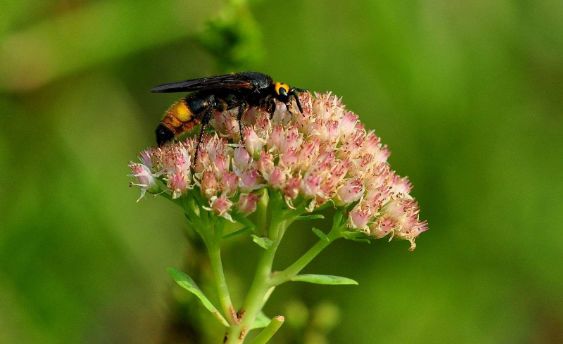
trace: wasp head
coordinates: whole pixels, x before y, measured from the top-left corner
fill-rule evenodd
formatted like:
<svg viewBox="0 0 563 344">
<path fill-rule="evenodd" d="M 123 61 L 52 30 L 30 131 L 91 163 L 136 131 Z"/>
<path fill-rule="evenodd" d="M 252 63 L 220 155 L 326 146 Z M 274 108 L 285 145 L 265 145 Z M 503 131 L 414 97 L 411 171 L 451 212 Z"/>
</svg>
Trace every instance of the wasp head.
<svg viewBox="0 0 563 344">
<path fill-rule="evenodd" d="M 302 107 L 299 100 L 298 96 L 298 92 L 302 92 L 303 90 L 291 87 L 287 84 L 279 82 L 274 83 L 275 98 L 284 103 L 288 106 L 291 100 L 292 96 L 295 100 L 299 110 L 302 114 Z"/>
</svg>

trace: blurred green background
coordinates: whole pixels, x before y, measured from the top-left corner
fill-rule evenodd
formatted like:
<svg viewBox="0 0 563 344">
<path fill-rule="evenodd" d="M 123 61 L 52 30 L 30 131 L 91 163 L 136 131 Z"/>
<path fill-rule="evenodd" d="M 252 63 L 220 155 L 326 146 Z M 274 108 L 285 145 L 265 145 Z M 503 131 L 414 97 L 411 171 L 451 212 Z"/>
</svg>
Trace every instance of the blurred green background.
<svg viewBox="0 0 563 344">
<path fill-rule="evenodd" d="M 362 244 L 341 241 L 324 252 L 308 271 L 349 276 L 361 282 L 357 287 L 333 287 L 296 284 L 279 288 L 266 308 L 268 315 L 285 314 L 289 321 L 275 338 L 280 343 L 563 343 L 563 2 L 510 0 L 430 1 L 237 1 L 59 0 L 55 1 L 21 0 L 0 2 L 0 318 L 0 343 L 159 343 L 166 339 L 175 298 L 166 266 L 188 267 L 197 249 L 183 239 L 184 224 L 181 211 L 162 198 L 148 197 L 137 204 L 138 189 L 128 188 L 128 162 L 143 148 L 153 144 L 153 130 L 165 108 L 179 95 L 155 95 L 147 92 L 154 84 L 244 69 L 259 70 L 299 87 L 336 93 L 392 148 L 391 165 L 402 175 L 409 175 L 430 230 L 419 238 L 417 251 L 409 253 L 405 242 Z M 259 248 L 249 242 L 235 242 L 224 256 L 233 290 L 243 291 Z M 280 267 L 315 241 L 309 229 L 291 231 L 282 255 Z M 219 342 L 222 332 L 206 324 L 207 337 Z"/>
</svg>

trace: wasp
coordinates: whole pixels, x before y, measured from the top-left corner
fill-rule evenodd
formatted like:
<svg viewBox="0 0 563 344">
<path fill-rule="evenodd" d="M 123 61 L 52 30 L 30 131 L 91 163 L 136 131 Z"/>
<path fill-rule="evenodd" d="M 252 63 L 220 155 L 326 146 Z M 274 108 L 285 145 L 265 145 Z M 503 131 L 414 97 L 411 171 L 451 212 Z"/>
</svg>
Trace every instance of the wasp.
<svg viewBox="0 0 563 344">
<path fill-rule="evenodd" d="M 150 92 L 159 93 L 166 93 L 189 92 L 188 95 L 174 103 L 166 112 L 156 130 L 156 141 L 159 146 L 192 129 L 197 125 L 201 124 L 195 152 L 195 161 L 197 158 L 200 144 L 205 129 L 215 111 L 221 112 L 237 108 L 237 118 L 241 140 L 243 139 L 241 118 L 250 107 L 258 107 L 268 112 L 272 118 L 276 105 L 276 100 L 284 103 L 288 108 L 293 97 L 301 114 L 302 108 L 297 94 L 305 90 L 292 87 L 285 83 L 279 82 L 274 82 L 270 76 L 259 72 L 241 72 L 230 74 L 200 78 L 162 84 L 153 88 Z"/>
</svg>

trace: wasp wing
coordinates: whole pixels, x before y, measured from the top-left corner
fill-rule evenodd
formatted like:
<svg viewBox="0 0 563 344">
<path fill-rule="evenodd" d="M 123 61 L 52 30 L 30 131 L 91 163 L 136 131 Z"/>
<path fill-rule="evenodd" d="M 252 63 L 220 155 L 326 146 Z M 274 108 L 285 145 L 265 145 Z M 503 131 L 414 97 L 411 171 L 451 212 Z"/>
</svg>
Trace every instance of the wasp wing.
<svg viewBox="0 0 563 344">
<path fill-rule="evenodd" d="M 226 89 L 252 89 L 253 85 L 251 81 L 248 77 L 240 73 L 234 73 L 236 74 L 231 74 L 209 77 L 193 79 L 183 81 L 167 83 L 159 85 L 151 89 L 151 92 L 156 93 L 194 92 L 195 91 L 209 90 Z"/>
</svg>

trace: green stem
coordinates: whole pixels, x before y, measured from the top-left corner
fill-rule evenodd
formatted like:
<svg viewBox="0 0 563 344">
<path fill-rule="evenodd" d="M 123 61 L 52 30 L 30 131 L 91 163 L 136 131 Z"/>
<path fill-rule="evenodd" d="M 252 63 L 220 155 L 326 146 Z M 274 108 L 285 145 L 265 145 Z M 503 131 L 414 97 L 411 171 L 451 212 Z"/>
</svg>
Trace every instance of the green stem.
<svg viewBox="0 0 563 344">
<path fill-rule="evenodd" d="M 212 280 L 219 301 L 222 314 L 216 314 L 221 322 L 227 327 L 237 322 L 236 312 L 233 306 L 225 277 L 221 256 L 220 246 L 224 228 L 224 220 L 215 216 L 211 213 L 200 208 L 196 203 L 197 193 L 193 193 L 190 197 L 183 197 L 173 201 L 181 205 L 184 209 L 185 216 L 191 229 L 200 236 L 206 247 L 213 277 Z"/>
<path fill-rule="evenodd" d="M 342 236 L 341 232 L 343 228 L 344 224 L 342 223 L 343 215 L 341 212 L 337 212 L 334 216 L 331 231 L 327 234 L 326 238 L 321 239 L 292 264 L 284 270 L 274 273 L 272 277 L 272 285 L 277 286 L 290 280 L 306 267 L 315 257 L 334 241 Z"/>
<path fill-rule="evenodd" d="M 272 202 L 272 207 L 274 214 L 271 214 L 269 233 L 272 244 L 263 254 L 258 263 L 255 275 L 249 291 L 240 311 L 240 322 L 232 326 L 227 333 L 227 337 L 226 344 L 230 344 L 243 343 L 246 336 L 250 330 L 252 325 L 271 293 L 273 286 L 271 282 L 272 268 L 275 255 L 287 227 L 292 222 L 287 220 L 282 217 L 274 213 L 280 209 L 275 209 L 275 202 Z"/>
<path fill-rule="evenodd" d="M 261 333 L 257 335 L 251 343 L 252 344 L 264 344 L 268 342 L 275 334 L 283 324 L 285 320 L 283 316 L 280 315 L 273 318 L 270 322 L 267 327 L 263 329 Z"/>
<path fill-rule="evenodd" d="M 218 243 L 215 243 L 218 245 L 213 244 L 208 246 L 208 251 L 215 287 L 223 313 L 225 317 L 231 325 L 237 322 L 236 312 L 233 306 L 224 273 L 220 250 Z"/>
<path fill-rule="evenodd" d="M 279 285 L 288 281 L 295 276 L 301 271 L 321 252 L 335 240 L 341 237 L 340 232 L 340 228 L 333 228 L 327 236 L 328 240 L 321 239 L 292 264 L 288 267 L 281 271 L 275 272 L 272 278 L 272 282 L 275 286 Z"/>
</svg>

